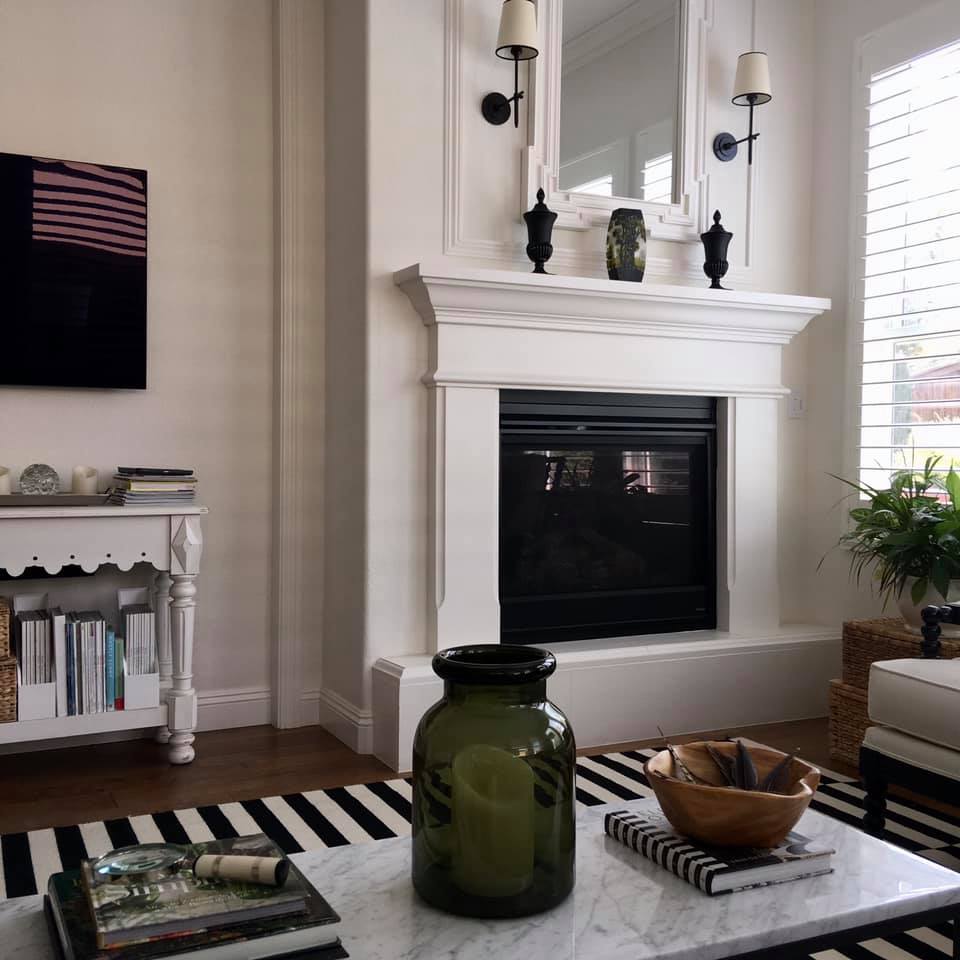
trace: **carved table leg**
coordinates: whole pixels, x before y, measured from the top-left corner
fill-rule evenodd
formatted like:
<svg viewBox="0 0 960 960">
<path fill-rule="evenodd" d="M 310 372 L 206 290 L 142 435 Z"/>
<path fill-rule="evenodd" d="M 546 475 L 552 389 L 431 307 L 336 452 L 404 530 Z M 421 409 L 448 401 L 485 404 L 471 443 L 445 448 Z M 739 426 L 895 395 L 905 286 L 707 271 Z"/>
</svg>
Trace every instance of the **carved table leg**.
<svg viewBox="0 0 960 960">
<path fill-rule="evenodd" d="M 170 588 L 173 581 L 167 571 L 159 571 L 155 579 L 155 616 L 158 652 L 158 664 L 161 692 L 161 696 L 164 700 L 171 685 L 172 667 L 172 650 L 170 616 Z M 158 728 L 156 735 L 156 741 L 164 745 L 170 741 L 170 731 L 168 725 Z"/>
<path fill-rule="evenodd" d="M 196 574 L 174 574 L 171 590 L 170 619 L 172 647 L 172 686 L 167 695 L 168 709 L 168 726 L 170 731 L 169 758 L 173 764 L 187 764 L 194 759 L 194 731 L 197 721 L 197 701 L 196 692 L 192 685 L 192 664 L 193 654 L 195 601 L 196 591 Z"/>
</svg>

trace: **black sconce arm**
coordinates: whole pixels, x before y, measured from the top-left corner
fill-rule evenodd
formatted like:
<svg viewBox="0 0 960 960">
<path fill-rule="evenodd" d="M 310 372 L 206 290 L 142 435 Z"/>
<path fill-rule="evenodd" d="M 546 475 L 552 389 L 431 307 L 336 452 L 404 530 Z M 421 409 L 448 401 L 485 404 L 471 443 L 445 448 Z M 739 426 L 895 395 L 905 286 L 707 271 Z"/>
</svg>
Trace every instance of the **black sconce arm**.
<svg viewBox="0 0 960 960">
<path fill-rule="evenodd" d="M 754 132 L 754 112 L 756 95 L 752 94 L 748 96 L 749 104 L 749 131 L 746 137 L 736 140 L 731 133 L 725 132 L 718 134 L 713 140 L 713 150 L 716 157 L 722 161 L 730 161 L 736 157 L 738 144 L 748 142 L 748 165 L 752 165 L 753 149 L 753 142 L 760 136 L 759 132 Z"/>
<path fill-rule="evenodd" d="M 515 80 L 513 96 L 508 97 L 496 92 L 487 94 L 482 100 L 481 107 L 484 118 L 491 124 L 498 125 L 505 123 L 513 112 L 515 129 L 519 127 L 519 103 L 524 97 L 524 91 L 519 90 L 519 68 L 521 47 L 514 47 L 510 49 L 513 54 Z"/>
</svg>

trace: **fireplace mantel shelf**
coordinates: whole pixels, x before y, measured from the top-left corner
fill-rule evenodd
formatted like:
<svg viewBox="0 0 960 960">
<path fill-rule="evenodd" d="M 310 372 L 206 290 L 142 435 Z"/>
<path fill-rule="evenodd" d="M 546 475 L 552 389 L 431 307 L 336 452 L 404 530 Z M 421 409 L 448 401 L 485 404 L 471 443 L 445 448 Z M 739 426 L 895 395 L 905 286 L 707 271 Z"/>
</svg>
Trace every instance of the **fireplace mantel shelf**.
<svg viewBox="0 0 960 960">
<path fill-rule="evenodd" d="M 420 263 L 397 272 L 393 279 L 407 294 L 427 325 L 446 323 L 645 336 L 776 344 L 785 345 L 814 317 L 831 307 L 828 299 L 747 291 L 721 290 L 660 284 L 640 284 L 571 276 L 541 275 L 519 271 L 472 269 L 439 261 Z"/>
</svg>

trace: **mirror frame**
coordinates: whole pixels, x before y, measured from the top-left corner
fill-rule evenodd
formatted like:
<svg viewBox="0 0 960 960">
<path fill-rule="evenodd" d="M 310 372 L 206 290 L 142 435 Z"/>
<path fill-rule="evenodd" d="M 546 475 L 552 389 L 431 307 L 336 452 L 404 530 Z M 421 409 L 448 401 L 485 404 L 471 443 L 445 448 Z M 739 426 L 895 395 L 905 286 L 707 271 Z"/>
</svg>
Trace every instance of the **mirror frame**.
<svg viewBox="0 0 960 960">
<path fill-rule="evenodd" d="M 528 138 L 523 167 L 523 210 L 531 208 L 536 201 L 536 191 L 543 186 L 547 204 L 559 214 L 556 226 L 567 229 L 586 230 L 607 225 L 612 210 L 625 206 L 643 209 L 648 236 L 658 239 L 690 242 L 706 229 L 705 151 L 706 133 L 707 34 L 712 25 L 713 0 L 679 0 L 679 40 L 677 110 L 675 128 L 673 204 L 645 203 L 636 198 L 595 196 L 560 190 L 559 169 L 562 57 L 562 0 L 537 0 L 543 49 L 535 63 L 528 105 Z"/>
</svg>

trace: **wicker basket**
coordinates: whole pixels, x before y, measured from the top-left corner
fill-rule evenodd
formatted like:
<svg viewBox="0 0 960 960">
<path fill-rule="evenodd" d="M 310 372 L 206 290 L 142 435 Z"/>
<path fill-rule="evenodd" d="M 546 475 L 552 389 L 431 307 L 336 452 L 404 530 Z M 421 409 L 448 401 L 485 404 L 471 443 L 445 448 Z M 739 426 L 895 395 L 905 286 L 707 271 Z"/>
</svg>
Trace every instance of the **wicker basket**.
<svg viewBox="0 0 960 960">
<path fill-rule="evenodd" d="M 843 684 L 867 690 L 870 665 L 877 661 L 920 657 L 922 637 L 905 629 L 899 618 L 846 621 L 843 626 Z M 960 656 L 960 639 L 941 637 L 942 657 L 949 659 Z"/>
<path fill-rule="evenodd" d="M 859 753 L 865 731 L 870 724 L 867 712 L 867 691 L 844 683 L 838 680 L 831 680 L 829 692 L 829 746 L 831 759 L 843 761 L 855 766 L 859 766 Z"/>
<path fill-rule="evenodd" d="M 0 659 L 10 656 L 11 611 L 9 602 L 5 597 L 0 597 Z"/>
<path fill-rule="evenodd" d="M 17 721 L 17 666 L 16 659 L 12 656 L 0 658 L 0 723 Z"/>
</svg>

